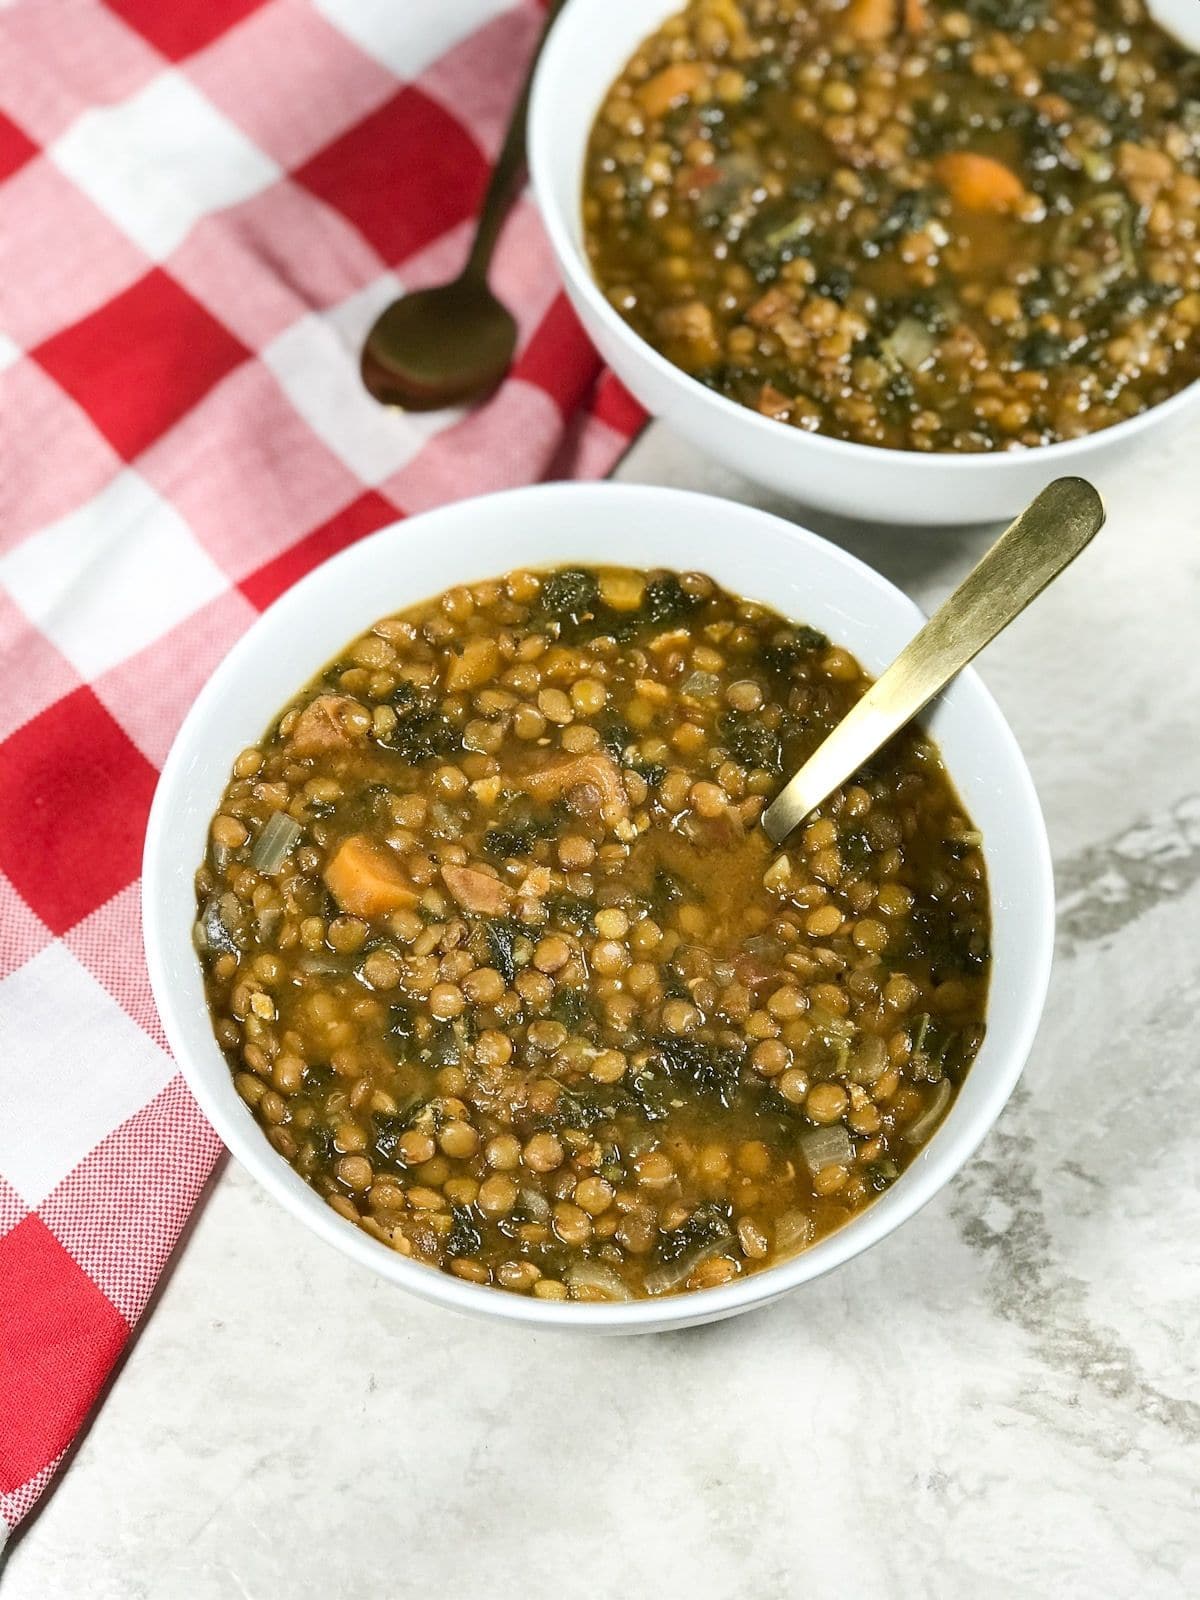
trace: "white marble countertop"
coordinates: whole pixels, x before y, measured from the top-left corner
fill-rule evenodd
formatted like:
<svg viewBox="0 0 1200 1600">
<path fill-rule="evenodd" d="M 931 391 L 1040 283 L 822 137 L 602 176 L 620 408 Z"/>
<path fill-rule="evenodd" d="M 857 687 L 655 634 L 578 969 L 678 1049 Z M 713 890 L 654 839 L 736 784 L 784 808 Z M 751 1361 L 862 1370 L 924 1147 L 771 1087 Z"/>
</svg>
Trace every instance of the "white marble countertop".
<svg viewBox="0 0 1200 1600">
<path fill-rule="evenodd" d="M 1046 1019 L 1021 1088 L 981 1152 L 946 1193 L 878 1249 L 765 1311 L 694 1332 L 620 1341 L 541 1334 L 454 1318 L 360 1272 L 309 1234 L 226 1163 L 90 1432 L 0 1578 L 3 1600 L 348 1600 L 683 1597 L 693 1600 L 957 1600 L 996 1596 L 1149 1600 L 1200 1595 L 1200 738 L 1200 476 L 1193 442 L 1146 452 L 1108 492 L 1110 526 L 1069 576 L 989 651 L 983 669 L 1028 756 L 1047 814 L 1062 896 L 1058 956 Z M 811 517 L 930 607 L 962 576 L 988 536 L 850 531 Z M 630 456 L 621 477 L 681 483 L 770 504 L 654 427 Z"/>
</svg>

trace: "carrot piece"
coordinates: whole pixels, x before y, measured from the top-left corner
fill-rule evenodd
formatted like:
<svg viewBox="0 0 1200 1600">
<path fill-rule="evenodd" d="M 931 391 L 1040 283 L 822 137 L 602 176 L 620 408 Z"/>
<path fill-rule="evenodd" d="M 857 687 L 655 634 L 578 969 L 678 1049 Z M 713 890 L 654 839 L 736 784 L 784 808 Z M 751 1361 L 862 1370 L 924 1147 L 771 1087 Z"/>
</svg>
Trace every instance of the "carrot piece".
<svg viewBox="0 0 1200 1600">
<path fill-rule="evenodd" d="M 1025 190 L 1020 180 L 1012 170 L 995 159 L 967 151 L 952 151 L 938 157 L 933 166 L 934 176 L 947 190 L 956 206 L 969 211 L 1012 212 L 1025 197 Z"/>
<path fill-rule="evenodd" d="M 905 30 L 910 33 L 919 33 L 927 27 L 928 21 L 925 0 L 903 0 L 903 20 Z"/>
<path fill-rule="evenodd" d="M 877 42 L 889 37 L 898 29 L 897 0 L 852 0 L 845 13 L 846 26 L 852 37 L 863 42 Z"/>
<path fill-rule="evenodd" d="M 463 909 L 490 916 L 499 916 L 507 911 L 511 903 L 511 892 L 507 886 L 495 877 L 479 869 L 448 865 L 441 868 L 441 875 L 450 894 Z"/>
<path fill-rule="evenodd" d="M 327 863 L 324 872 L 326 885 L 343 911 L 368 918 L 414 907 L 418 903 L 419 895 L 399 860 L 390 849 L 365 835 L 356 835 L 345 839 Z"/>
<path fill-rule="evenodd" d="M 707 78 L 708 70 L 705 64 L 697 62 L 677 62 L 662 69 L 642 84 L 636 94 L 642 108 L 650 118 L 660 117 L 677 105 L 690 98 Z"/>
</svg>

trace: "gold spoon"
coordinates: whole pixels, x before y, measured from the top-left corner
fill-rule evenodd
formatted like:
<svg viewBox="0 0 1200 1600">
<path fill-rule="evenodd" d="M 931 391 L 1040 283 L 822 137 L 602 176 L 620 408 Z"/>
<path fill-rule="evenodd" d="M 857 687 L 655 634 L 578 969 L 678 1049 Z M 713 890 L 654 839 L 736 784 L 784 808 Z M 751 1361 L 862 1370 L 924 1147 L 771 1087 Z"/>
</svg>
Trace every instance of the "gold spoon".
<svg viewBox="0 0 1200 1600">
<path fill-rule="evenodd" d="M 763 814 L 762 823 L 773 844 L 778 845 L 821 803 L 908 722 L 1063 571 L 1097 534 L 1106 519 L 1103 504 L 1094 486 L 1080 478 L 1061 478 L 1048 485 L 1005 531 L 978 564 L 790 780 Z"/>
<path fill-rule="evenodd" d="M 517 338 L 516 320 L 488 288 L 487 271 L 500 228 L 516 193 L 516 179 L 524 162 L 527 108 L 534 67 L 561 0 L 548 7 L 547 22 L 512 115 L 484 200 L 466 265 L 454 281 L 400 297 L 382 312 L 367 335 L 361 359 L 361 374 L 366 388 L 379 402 L 413 411 L 438 409 L 482 398 L 497 387 L 510 366 Z"/>
</svg>

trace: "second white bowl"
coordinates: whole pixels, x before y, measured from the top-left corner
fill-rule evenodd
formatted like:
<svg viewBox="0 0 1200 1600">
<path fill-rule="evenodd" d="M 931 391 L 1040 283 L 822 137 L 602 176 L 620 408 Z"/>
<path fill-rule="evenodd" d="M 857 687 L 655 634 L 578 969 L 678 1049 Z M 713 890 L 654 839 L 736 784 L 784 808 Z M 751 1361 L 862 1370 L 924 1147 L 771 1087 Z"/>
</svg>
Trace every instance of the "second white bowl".
<svg viewBox="0 0 1200 1600">
<path fill-rule="evenodd" d="M 960 525 L 1010 518 L 1055 476 L 1077 474 L 1092 478 L 1101 489 L 1144 437 L 1200 417 L 1200 382 L 1135 418 L 1083 438 L 1032 449 L 988 454 L 922 454 L 857 444 L 792 428 L 719 395 L 679 369 L 643 340 L 610 305 L 593 276 L 583 246 L 581 204 L 585 152 L 594 118 L 607 91 L 641 41 L 682 4 L 682 0 L 569 0 L 544 49 L 533 87 L 528 134 L 530 171 L 536 196 L 572 304 L 603 358 L 642 404 L 701 449 L 748 477 L 811 506 L 887 524 Z M 1158 0 L 1156 11 L 1162 24 L 1183 37 L 1183 8 L 1191 7 L 1191 27 L 1196 28 L 1197 0 Z"/>
</svg>

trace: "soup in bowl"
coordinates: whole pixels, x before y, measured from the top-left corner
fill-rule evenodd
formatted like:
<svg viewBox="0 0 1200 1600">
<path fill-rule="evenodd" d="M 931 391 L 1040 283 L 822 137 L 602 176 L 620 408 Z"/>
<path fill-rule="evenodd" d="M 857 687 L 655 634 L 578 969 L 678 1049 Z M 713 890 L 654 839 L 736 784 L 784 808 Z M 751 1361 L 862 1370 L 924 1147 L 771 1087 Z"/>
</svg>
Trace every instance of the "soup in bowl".
<svg viewBox="0 0 1200 1600">
<path fill-rule="evenodd" d="M 602 352 L 645 405 L 731 465 L 805 501 L 885 521 L 972 522 L 1012 514 L 1054 470 L 1100 472 L 1141 436 L 1195 410 L 1199 400 L 1200 58 L 1137 0 L 1094 0 L 1047 8 L 1028 0 L 901 4 L 899 0 L 694 0 L 684 8 L 576 0 L 555 26 L 535 83 L 530 140 L 535 188 L 574 304 Z"/>
<path fill-rule="evenodd" d="M 672 491 L 601 486 L 525 490 L 432 513 L 367 540 L 300 584 L 254 627 L 200 698 L 165 769 L 146 847 L 147 950 L 168 1034 L 203 1105 L 238 1156 L 317 1231 L 385 1275 L 442 1302 L 511 1317 L 615 1328 L 678 1326 L 754 1305 L 854 1254 L 921 1205 L 981 1138 L 1020 1070 L 1045 990 L 1051 910 L 1044 837 L 1027 775 L 994 706 L 968 673 L 922 727 L 898 740 L 776 852 L 757 819 L 786 770 L 810 751 L 916 625 L 914 609 L 887 584 L 836 549 L 758 512 Z"/>
</svg>

